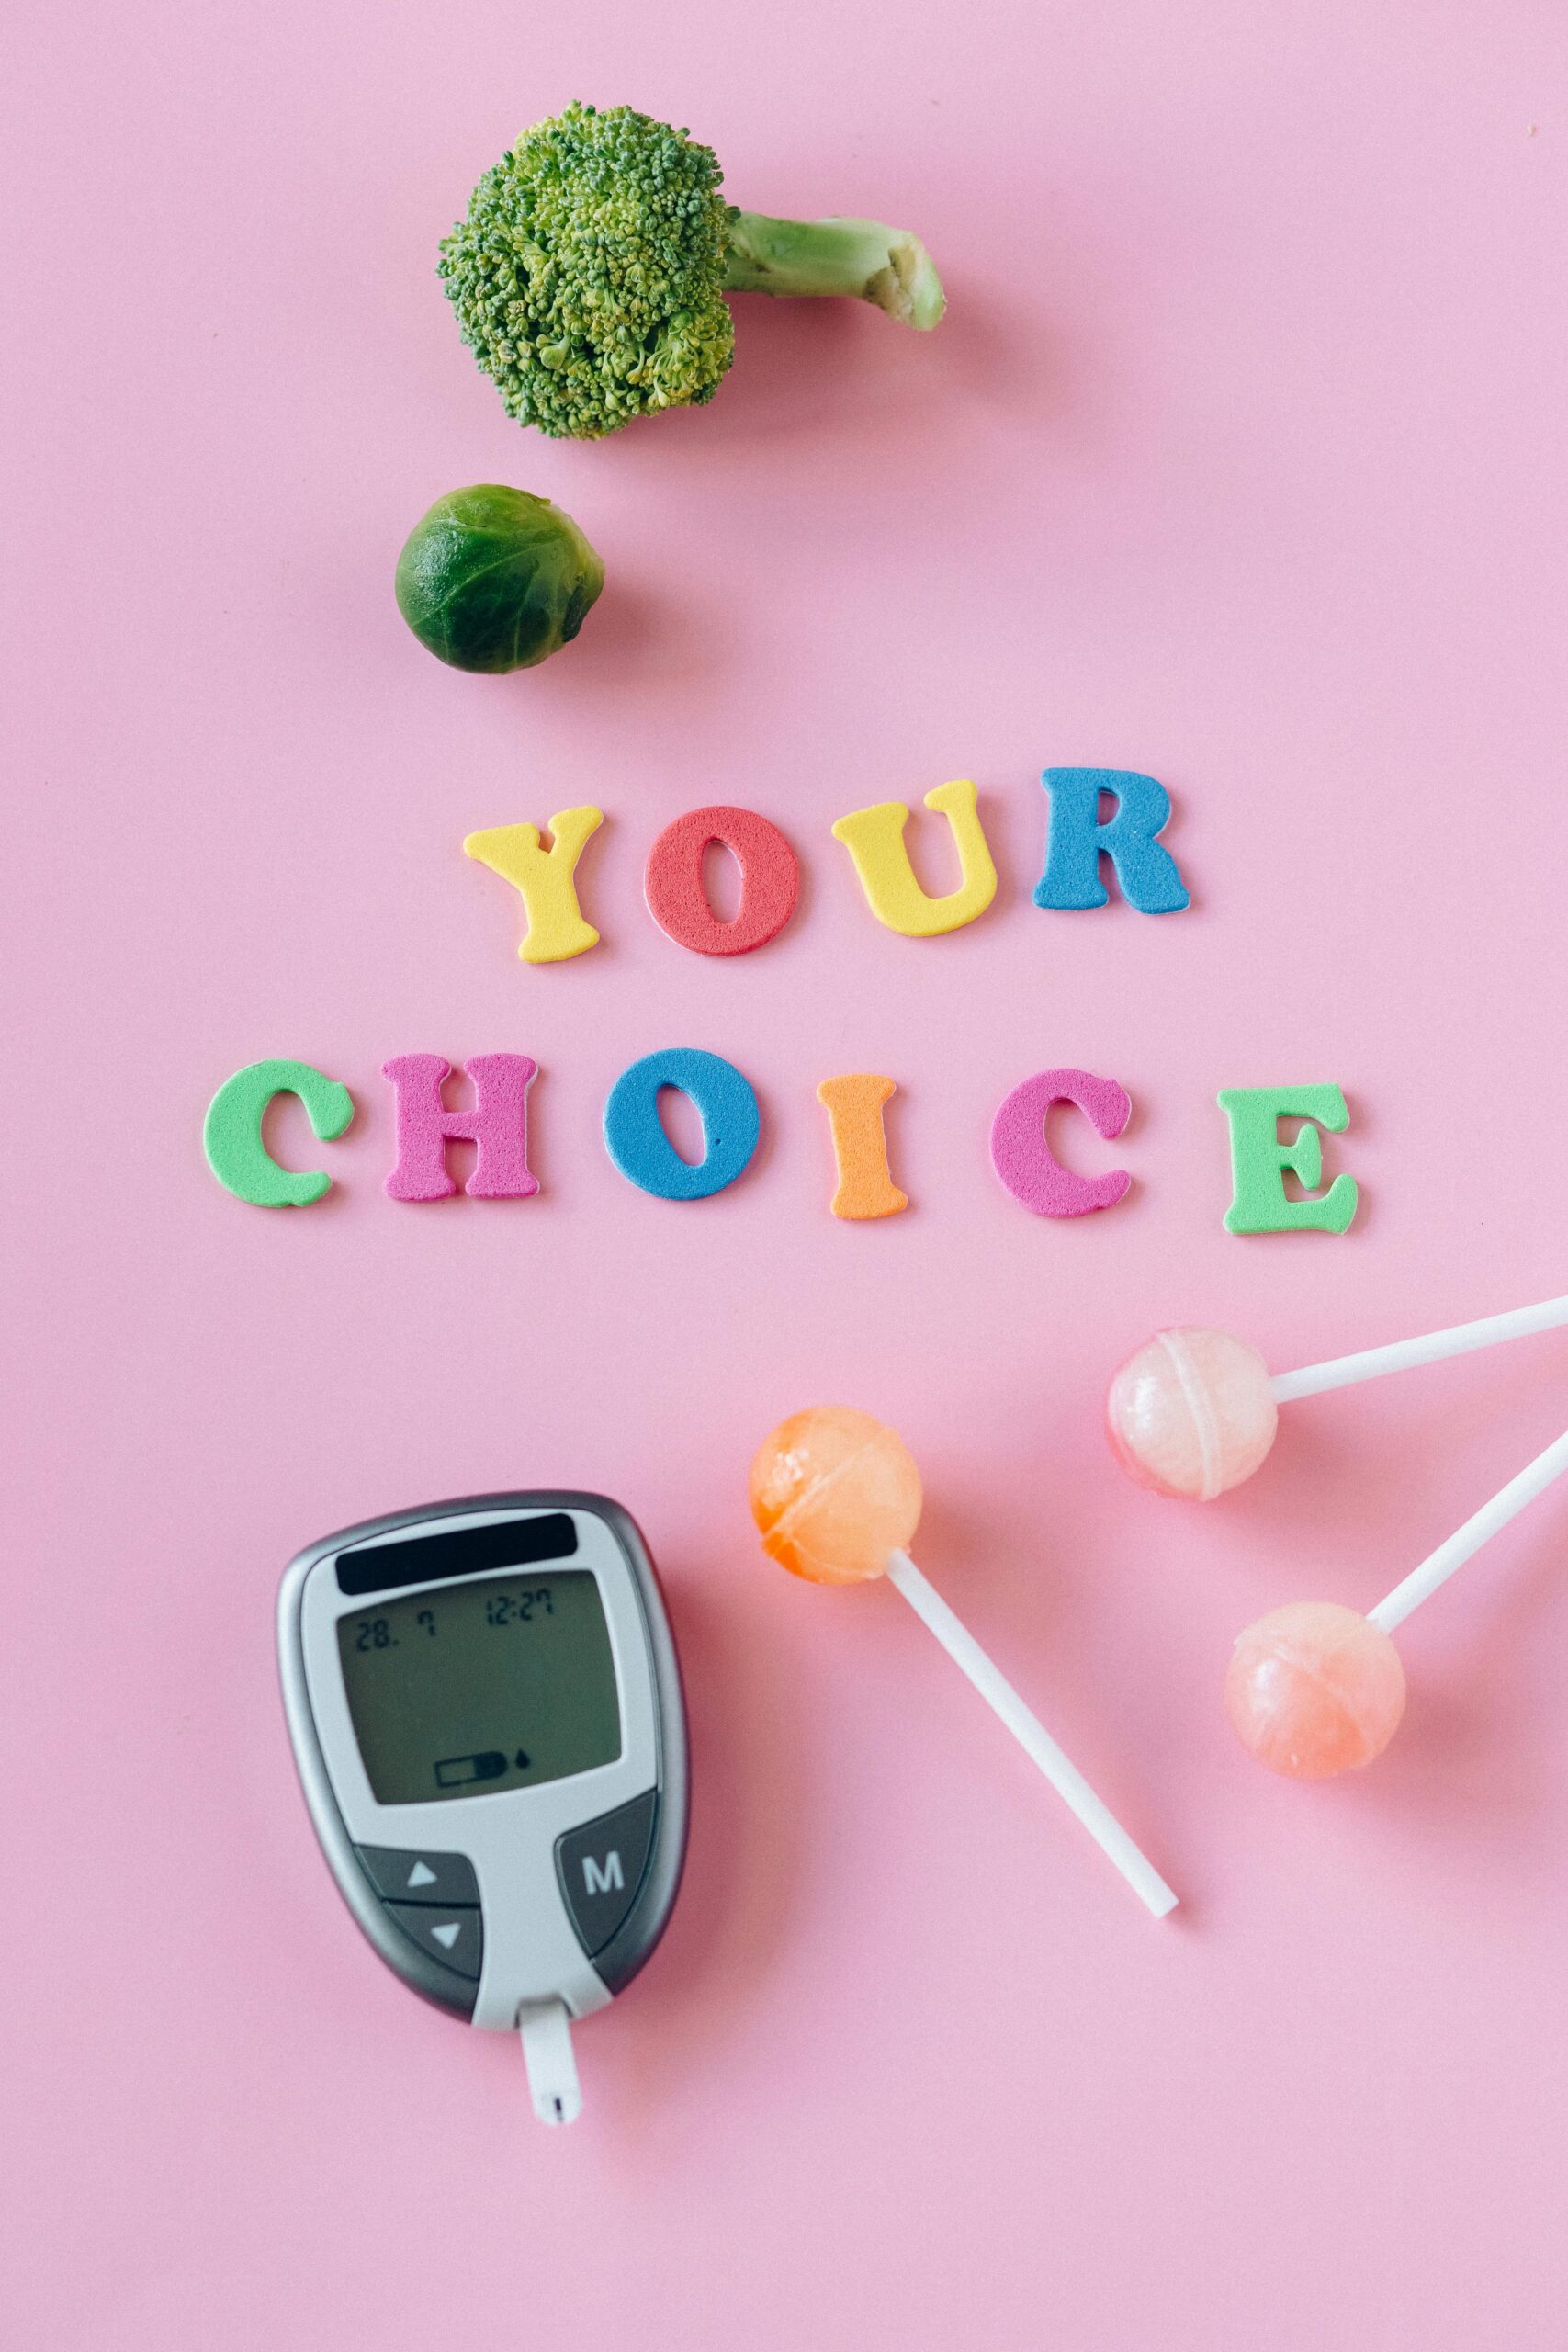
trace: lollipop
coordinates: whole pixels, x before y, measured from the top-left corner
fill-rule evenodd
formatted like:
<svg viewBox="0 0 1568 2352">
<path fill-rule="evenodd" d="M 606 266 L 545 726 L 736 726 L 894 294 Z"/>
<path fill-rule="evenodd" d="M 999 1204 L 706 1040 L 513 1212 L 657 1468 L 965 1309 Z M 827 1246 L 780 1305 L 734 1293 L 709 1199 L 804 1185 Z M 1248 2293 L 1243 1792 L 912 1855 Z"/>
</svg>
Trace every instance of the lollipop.
<svg viewBox="0 0 1568 2352">
<path fill-rule="evenodd" d="M 1368 1616 L 1334 1603 L 1292 1603 L 1262 1618 L 1238 1637 L 1227 1674 L 1224 1701 L 1234 1727 L 1248 1749 L 1270 1769 L 1291 1777 L 1327 1778 L 1371 1762 L 1388 1745 L 1403 1715 L 1405 1695 L 1404 1671 L 1390 1634 L 1424 1600 L 1568 1467 L 1567 1432 L 1550 1446 L 1396 1587 Z"/>
<path fill-rule="evenodd" d="M 1248 1343 L 1223 1330 L 1201 1328 L 1164 1329 L 1120 1367 L 1107 1393 L 1106 1424 L 1112 1449 L 1134 1480 L 1166 1495 L 1208 1500 L 1243 1482 L 1259 1467 L 1274 1442 L 1279 1404 L 1567 1324 L 1568 1298 L 1557 1299 L 1273 1376 Z"/>
<path fill-rule="evenodd" d="M 1054 1740 L 913 1563 L 903 1548 L 913 1536 L 921 1511 L 921 1484 L 916 1464 L 896 1432 L 856 1409 L 827 1407 L 795 1414 L 776 1427 L 756 1455 L 750 1474 L 750 1506 L 768 1556 L 808 1581 L 840 1586 L 886 1577 L 988 1703 L 1150 1910 L 1162 1917 L 1179 1900 Z"/>
</svg>

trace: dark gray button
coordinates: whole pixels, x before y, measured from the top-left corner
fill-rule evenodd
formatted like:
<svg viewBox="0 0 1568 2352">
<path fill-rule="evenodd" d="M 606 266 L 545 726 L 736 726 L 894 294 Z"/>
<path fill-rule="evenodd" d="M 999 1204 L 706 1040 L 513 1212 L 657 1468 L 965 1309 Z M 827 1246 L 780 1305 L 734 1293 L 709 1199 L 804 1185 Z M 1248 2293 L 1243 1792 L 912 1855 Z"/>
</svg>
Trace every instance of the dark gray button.
<svg viewBox="0 0 1568 2352">
<path fill-rule="evenodd" d="M 591 1957 L 601 1951 L 622 1926 L 636 1898 L 651 1849 L 657 1805 L 657 1791 L 651 1791 L 579 1829 L 559 1837 L 555 1847 L 558 1875 L 572 1923 L 586 1953 Z"/>
<path fill-rule="evenodd" d="M 477 1981 L 479 1975 L 482 1952 L 481 1914 L 477 1907 L 442 1907 L 388 1903 L 387 1912 L 407 1936 L 434 1958 L 463 1977 Z"/>
<path fill-rule="evenodd" d="M 464 1855 L 439 1852 L 361 1847 L 355 1850 L 377 1893 L 389 1902 L 447 1905 L 478 1904 L 479 1894 L 472 1865 Z"/>
</svg>

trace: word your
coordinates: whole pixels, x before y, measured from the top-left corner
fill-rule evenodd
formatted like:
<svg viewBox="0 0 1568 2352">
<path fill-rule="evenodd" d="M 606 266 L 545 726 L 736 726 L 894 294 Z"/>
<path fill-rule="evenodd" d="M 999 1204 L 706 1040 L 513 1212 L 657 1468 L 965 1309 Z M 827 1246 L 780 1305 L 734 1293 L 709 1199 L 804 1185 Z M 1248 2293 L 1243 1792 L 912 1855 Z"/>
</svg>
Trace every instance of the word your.
<svg viewBox="0 0 1568 2352">
<path fill-rule="evenodd" d="M 731 956 L 754 951 L 782 932 L 793 913 L 799 884 L 796 854 L 780 830 L 753 810 L 718 804 L 688 812 L 665 828 L 653 843 L 645 872 L 645 898 L 654 920 L 671 938 L 696 954 Z M 1145 914 L 1180 911 L 1190 900 L 1174 860 L 1156 838 L 1170 816 L 1169 797 L 1156 779 L 1133 771 L 1051 767 L 1042 778 L 1050 807 L 1048 858 L 1032 903 L 1044 910 L 1089 910 L 1108 904 L 1099 860 L 1109 857 L 1127 902 Z M 918 883 L 903 837 L 910 810 L 900 801 L 878 804 L 840 818 L 830 830 L 850 854 L 871 910 L 883 925 L 910 938 L 939 935 L 973 922 L 991 906 L 998 877 L 979 818 L 975 783 L 954 780 L 926 793 L 924 806 L 948 820 L 960 864 L 961 883 L 947 895 L 931 896 Z M 604 818 L 598 808 L 584 805 L 562 810 L 548 820 L 552 845 L 546 851 L 536 825 L 520 823 L 477 831 L 465 838 L 464 851 L 515 888 L 523 902 L 527 928 L 517 953 L 527 963 L 560 962 L 587 953 L 601 935 L 582 912 L 577 887 L 578 862 Z M 729 850 L 740 871 L 740 901 L 732 920 L 718 920 L 703 887 L 704 852 L 716 842 Z M 1116 803 L 1109 820 L 1099 817 L 1102 797 Z"/>
<path fill-rule="evenodd" d="M 669 1202 L 706 1199 L 731 1185 L 750 1163 L 761 1132 L 758 1097 L 744 1074 L 724 1057 L 692 1046 L 647 1054 L 620 1073 L 604 1106 L 604 1138 L 612 1162 L 636 1188 Z M 528 1055 L 493 1052 L 465 1062 L 472 1105 L 454 1110 L 445 1100 L 452 1066 L 439 1054 L 399 1055 L 382 1065 L 395 1095 L 396 1160 L 383 1185 L 390 1199 L 418 1204 L 449 1197 L 458 1189 L 446 1163 L 449 1141 L 477 1146 L 475 1167 L 461 1189 L 472 1199 L 528 1199 L 539 1190 L 527 1159 L 527 1096 L 539 1067 Z M 1232 1233 L 1348 1229 L 1358 1204 L 1355 1180 L 1343 1172 L 1322 1193 L 1322 1131 L 1344 1132 L 1349 1113 L 1337 1085 L 1223 1090 L 1217 1099 L 1229 1123 L 1235 1194 L 1224 1222 Z M 343 1083 L 300 1060 L 264 1060 L 241 1069 L 220 1088 L 207 1113 L 203 1142 L 213 1174 L 236 1197 L 263 1207 L 308 1207 L 332 1190 L 327 1172 L 288 1170 L 265 1148 L 262 1122 L 277 1095 L 298 1097 L 319 1140 L 334 1141 L 349 1132 L 355 1105 Z M 1002 1187 L 1027 1210 L 1056 1219 L 1114 1208 L 1133 1182 L 1123 1168 L 1089 1179 L 1063 1167 L 1046 1142 L 1045 1117 L 1056 1104 L 1073 1104 L 1105 1142 L 1115 1141 L 1131 1117 L 1132 1099 L 1116 1080 L 1068 1067 L 1039 1072 L 1011 1090 L 996 1113 L 990 1136 L 992 1164 Z M 882 1113 L 897 1084 L 882 1074 L 854 1073 L 826 1079 L 816 1091 L 827 1114 L 838 1172 L 831 1214 L 853 1221 L 897 1215 L 909 1204 L 890 1171 Z M 699 1114 L 705 1148 L 695 1163 L 677 1153 L 659 1116 L 659 1094 L 667 1088 L 686 1094 Z M 1304 1189 L 1301 1196 L 1285 1195 L 1286 1171 Z M 1301 1122 L 1292 1138 L 1281 1137 L 1281 1121 Z"/>
</svg>

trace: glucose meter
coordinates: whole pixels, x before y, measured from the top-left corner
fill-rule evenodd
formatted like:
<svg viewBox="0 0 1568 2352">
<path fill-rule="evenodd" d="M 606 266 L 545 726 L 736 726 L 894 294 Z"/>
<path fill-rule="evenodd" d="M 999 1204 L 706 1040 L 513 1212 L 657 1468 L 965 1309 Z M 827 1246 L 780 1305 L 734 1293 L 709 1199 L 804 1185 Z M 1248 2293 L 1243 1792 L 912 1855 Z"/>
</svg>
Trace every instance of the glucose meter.
<svg viewBox="0 0 1568 2352">
<path fill-rule="evenodd" d="M 654 1568 L 637 1525 L 618 1504 L 594 1494 L 528 1492 L 476 1497 L 374 1519 L 309 1545 L 288 1567 L 279 1599 L 279 1650 L 285 1707 L 303 1792 L 329 1866 L 356 1921 L 382 1958 L 416 1993 L 478 2027 L 520 2030 L 536 2112 L 547 2123 L 570 2122 L 581 2108 L 570 2023 L 607 2005 L 647 1961 L 671 1915 L 683 1863 L 688 1812 L 687 1747 L 679 1668 Z"/>
</svg>

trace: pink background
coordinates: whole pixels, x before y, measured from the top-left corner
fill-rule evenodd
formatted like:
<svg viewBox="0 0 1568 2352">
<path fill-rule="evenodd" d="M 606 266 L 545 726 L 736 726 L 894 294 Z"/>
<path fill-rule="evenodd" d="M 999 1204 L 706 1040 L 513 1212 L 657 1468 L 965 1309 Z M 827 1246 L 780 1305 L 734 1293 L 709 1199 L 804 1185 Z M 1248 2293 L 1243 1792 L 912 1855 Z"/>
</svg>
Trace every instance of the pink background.
<svg viewBox="0 0 1568 2352">
<path fill-rule="evenodd" d="M 1486 2352 L 1562 2340 L 1568 2111 L 1568 1494 L 1544 1500 L 1402 1635 L 1414 1696 L 1397 1747 L 1364 1779 L 1312 1790 L 1269 1779 L 1233 1745 L 1218 1694 L 1233 1634 L 1289 1597 L 1371 1601 L 1562 1425 L 1568 1336 L 1294 1408 L 1266 1474 L 1211 1512 L 1162 1505 L 1120 1479 L 1098 1427 L 1106 1375 L 1160 1321 L 1234 1323 L 1280 1367 L 1562 1290 L 1563 964 L 1563 12 L 1551 0 L 1090 0 L 653 6 L 27 6 L 6 133 L 11 837 L 10 1472 L 4 1622 L 6 2314 L 17 2345 L 143 2352 L 446 2345 L 1021 2352 Z M 321 1866 L 294 1782 L 275 1688 L 271 1610 L 287 1557 L 328 1528 L 410 1501 L 529 1482 L 604 1487 L 633 1508 L 661 1562 L 689 1682 L 696 1793 L 686 1890 L 654 1964 L 579 2041 L 587 2109 L 569 2134 L 535 2128 L 515 2048 L 423 2009 L 363 1947 Z M 716 405 L 575 447 L 516 431 L 462 348 L 433 274 L 435 242 L 520 126 L 579 94 L 690 121 L 758 209 L 875 212 L 927 236 L 952 299 L 931 339 L 846 306 L 738 305 L 739 360 Z M 1184 1894 L 1169 1926 L 1146 1918 L 888 1589 L 821 1594 L 762 1563 L 744 1508 L 749 1455 L 777 1417 L 817 1398 L 862 1402 L 908 1434 L 931 1489 L 918 1555 Z M 578 644 L 538 673 L 478 681 L 425 658 L 390 600 L 401 537 L 438 492 L 493 478 L 558 497 L 602 549 L 611 582 Z M 536 1201 L 389 1204 L 390 1053 L 534 1054 Z M 764 1144 L 733 1191 L 687 1206 L 632 1192 L 599 1140 L 603 1097 L 626 1061 L 676 1042 L 731 1056 L 762 1097 Z M 790 931 L 734 965 L 683 954 L 641 908 L 641 861 L 664 822 L 715 797 L 773 818 L 807 866 Z M 1035 912 L 1049 762 L 1140 766 L 1169 786 L 1190 914 Z M 828 828 L 847 808 L 975 776 L 1003 885 L 983 922 L 931 943 L 879 932 Z M 1348 1238 L 1230 1238 L 1220 1084 L 1340 1082 L 1363 1210 Z M 323 1207 L 271 1216 L 227 1197 L 200 1158 L 205 1102 L 233 1068 L 275 1054 L 321 1063 L 361 1104 Z M 1120 1079 L 1136 1107 L 1121 1145 L 1067 1130 L 1080 1166 L 1134 1170 L 1120 1209 L 1066 1226 L 1028 1216 L 995 1183 L 985 1137 L 1006 1090 L 1056 1062 Z M 516 961 L 514 902 L 460 837 L 589 797 L 609 811 L 582 870 L 600 950 L 547 970 Z M 862 1067 L 898 1079 L 888 1125 L 911 1213 L 875 1227 L 834 1223 L 818 1079 Z"/>
</svg>

